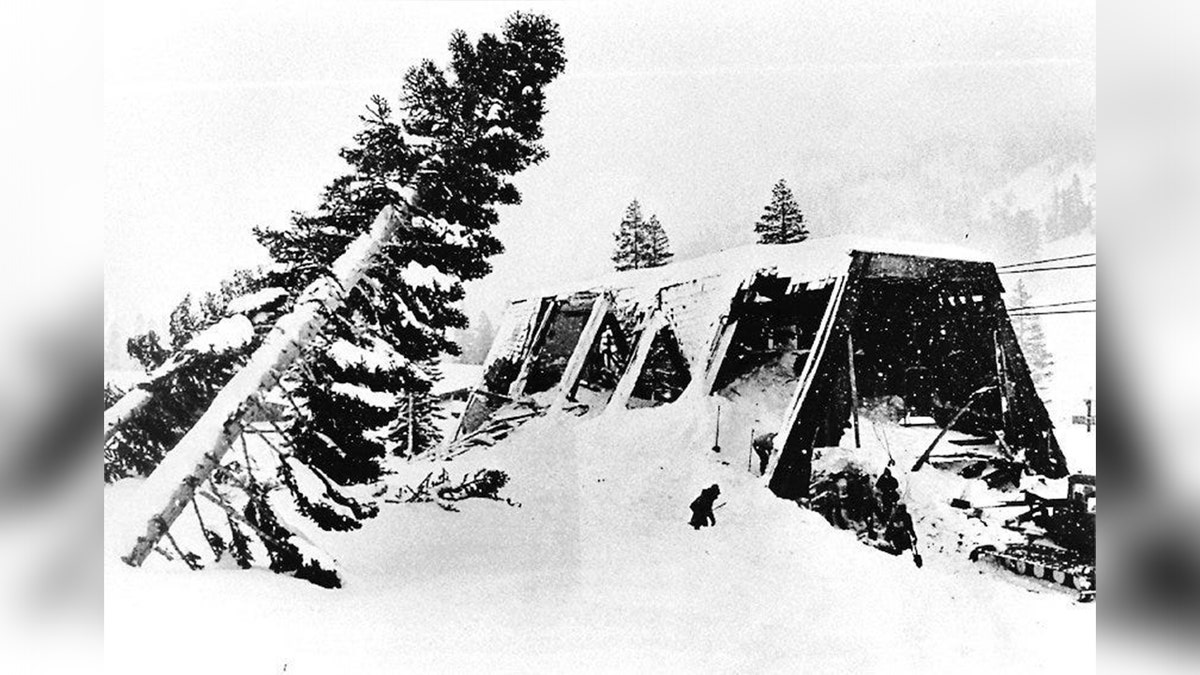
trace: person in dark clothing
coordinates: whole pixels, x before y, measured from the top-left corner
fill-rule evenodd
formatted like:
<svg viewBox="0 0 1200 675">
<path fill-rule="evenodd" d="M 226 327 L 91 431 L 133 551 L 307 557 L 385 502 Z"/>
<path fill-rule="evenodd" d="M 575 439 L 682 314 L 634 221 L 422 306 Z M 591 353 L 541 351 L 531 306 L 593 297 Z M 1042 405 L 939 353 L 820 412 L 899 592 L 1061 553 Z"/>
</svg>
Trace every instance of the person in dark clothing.
<svg viewBox="0 0 1200 675">
<path fill-rule="evenodd" d="M 890 468 L 885 468 L 875 484 L 876 489 L 879 495 L 880 505 L 880 521 L 886 523 L 890 521 L 894 509 L 899 501 L 899 485 L 897 480 L 890 471 Z"/>
<path fill-rule="evenodd" d="M 759 475 L 765 474 L 771 455 L 776 434 L 773 432 L 760 435 L 753 439 L 752 447 L 759 460 Z"/>
<path fill-rule="evenodd" d="M 912 520 L 905 505 L 901 503 L 896 505 L 891 518 L 888 522 L 884 535 L 885 540 L 890 544 L 894 555 L 899 555 L 908 550 L 912 549 L 914 563 L 918 568 L 922 566 L 922 558 L 915 548 L 917 539 Z"/>
<path fill-rule="evenodd" d="M 701 490 L 700 494 L 690 505 L 692 516 L 689 524 L 695 529 L 710 525 L 715 525 L 714 506 L 716 500 L 720 493 L 718 485 L 714 484 Z"/>
</svg>

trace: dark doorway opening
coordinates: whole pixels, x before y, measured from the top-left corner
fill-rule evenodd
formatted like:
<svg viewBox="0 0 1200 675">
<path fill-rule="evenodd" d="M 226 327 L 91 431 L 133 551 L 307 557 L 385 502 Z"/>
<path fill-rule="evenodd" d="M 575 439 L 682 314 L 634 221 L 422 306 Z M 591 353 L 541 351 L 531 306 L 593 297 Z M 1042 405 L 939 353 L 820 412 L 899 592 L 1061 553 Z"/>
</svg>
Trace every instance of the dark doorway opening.
<svg viewBox="0 0 1200 675">
<path fill-rule="evenodd" d="M 628 407 L 643 407 L 654 406 L 675 401 L 692 381 L 688 362 L 682 352 L 677 338 L 673 330 L 668 326 L 663 326 L 653 337 L 645 363 L 635 383 L 629 402 Z"/>
<path fill-rule="evenodd" d="M 790 279 L 761 274 L 750 286 L 739 294 L 731 306 L 731 314 L 737 321 L 734 334 L 714 382 L 714 390 L 723 389 L 740 377 L 768 363 L 780 362 L 792 368 L 793 374 L 798 377 L 809 357 L 813 342 L 831 295 L 833 284 L 826 284 L 810 289 L 803 287 L 792 289 Z"/>
<path fill-rule="evenodd" d="M 549 318 L 549 323 L 539 345 L 535 346 L 523 393 L 533 394 L 550 390 L 559 383 L 568 361 L 580 338 L 595 301 L 595 295 L 579 293 L 558 304 Z"/>
</svg>

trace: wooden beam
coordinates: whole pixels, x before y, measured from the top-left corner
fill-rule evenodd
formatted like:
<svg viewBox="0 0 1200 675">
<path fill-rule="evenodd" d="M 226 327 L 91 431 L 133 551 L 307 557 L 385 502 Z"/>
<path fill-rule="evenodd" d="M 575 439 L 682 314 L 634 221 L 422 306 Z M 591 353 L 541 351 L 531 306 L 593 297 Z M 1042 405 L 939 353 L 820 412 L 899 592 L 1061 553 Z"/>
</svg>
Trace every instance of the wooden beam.
<svg viewBox="0 0 1200 675">
<path fill-rule="evenodd" d="M 666 325 L 665 317 L 656 309 L 644 322 L 636 344 L 635 350 L 614 390 L 606 409 L 620 409 L 626 406 L 647 359 L 654 338 L 662 327 Z"/>
<path fill-rule="evenodd" d="M 524 392 L 529 372 L 539 350 L 543 338 L 557 309 L 557 299 L 552 297 L 541 300 L 545 309 L 539 309 L 538 319 L 527 346 L 522 350 L 521 366 L 517 376 L 511 384 L 508 393 L 511 398 L 519 398 Z"/>
<path fill-rule="evenodd" d="M 611 306 L 611 300 L 607 294 L 600 294 L 593 302 L 591 311 L 561 376 L 555 398 L 554 407 L 561 408 L 569 399 L 573 399 L 581 373 Z"/>
<path fill-rule="evenodd" d="M 773 475 L 783 448 L 789 443 L 794 432 L 798 416 L 811 387 L 833 329 L 848 280 L 849 272 L 836 278 L 820 324 L 814 336 L 813 342 L 787 413 L 783 419 L 782 426 L 776 437 L 776 447 L 781 451 L 773 453 L 767 470 L 763 475 L 769 477 Z"/>
<path fill-rule="evenodd" d="M 855 361 L 855 353 L 852 332 L 847 329 L 848 366 L 849 370 L 849 379 L 851 398 L 851 405 L 852 421 L 855 443 L 855 448 L 861 448 L 859 410 L 859 400 L 856 380 Z"/>
<path fill-rule="evenodd" d="M 710 395 L 713 391 L 720 371 L 737 330 L 739 321 L 735 319 L 724 324 L 722 331 L 707 367 L 705 379 L 705 393 Z"/>
<path fill-rule="evenodd" d="M 949 422 L 939 433 L 928 447 L 912 466 L 911 472 L 917 472 L 928 460 L 932 452 L 940 441 L 951 429 L 959 419 L 980 396 L 992 389 L 996 388 L 996 385 L 988 385 L 978 389 L 970 395 L 966 403 L 960 408 Z"/>
</svg>

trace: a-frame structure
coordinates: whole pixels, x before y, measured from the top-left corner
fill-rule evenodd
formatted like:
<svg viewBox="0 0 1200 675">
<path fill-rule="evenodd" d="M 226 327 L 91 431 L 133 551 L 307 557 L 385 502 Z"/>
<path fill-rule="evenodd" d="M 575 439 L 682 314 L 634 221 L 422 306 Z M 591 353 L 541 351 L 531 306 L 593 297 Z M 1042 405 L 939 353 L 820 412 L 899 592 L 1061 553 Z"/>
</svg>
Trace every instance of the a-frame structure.
<svg viewBox="0 0 1200 675">
<path fill-rule="evenodd" d="M 568 335 L 551 329 L 555 312 L 574 303 L 580 327 L 573 349 L 558 345 L 558 354 L 571 353 L 552 400 L 559 406 L 573 397 L 605 316 L 620 317 L 629 351 L 621 374 L 603 405 L 610 409 L 632 405 L 639 381 L 644 383 L 657 336 L 668 334 L 685 359 L 690 386 L 709 396 L 768 356 L 791 350 L 795 364 L 794 388 L 765 474 L 772 491 L 786 498 L 807 496 L 813 449 L 838 444 L 844 432 L 856 423 L 860 398 L 901 398 L 912 414 L 932 417 L 944 426 L 952 416 L 957 429 L 992 437 L 1036 472 L 1056 477 L 1067 471 L 1048 414 L 1036 392 L 1002 300 L 1003 287 L 993 265 L 973 252 L 953 247 L 829 238 L 788 245 L 746 247 L 657 269 L 619 273 L 554 294 L 521 299 L 509 307 L 525 323 L 518 341 L 499 335 L 488 361 L 503 355 L 519 364 L 521 375 L 508 391 L 508 402 L 528 396 L 525 379 L 543 363 L 547 335 Z M 478 427 L 489 415 L 478 406 L 476 416 L 463 429 Z M 474 399 L 486 400 L 498 397 L 481 386 Z M 543 309 L 536 314 L 525 309 L 533 304 Z"/>
</svg>

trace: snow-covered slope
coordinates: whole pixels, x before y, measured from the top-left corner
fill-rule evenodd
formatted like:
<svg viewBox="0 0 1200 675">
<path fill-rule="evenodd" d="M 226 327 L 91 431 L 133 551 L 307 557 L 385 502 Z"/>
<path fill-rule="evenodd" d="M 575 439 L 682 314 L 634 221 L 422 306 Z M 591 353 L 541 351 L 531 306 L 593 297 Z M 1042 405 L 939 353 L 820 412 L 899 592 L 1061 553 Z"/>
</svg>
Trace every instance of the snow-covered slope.
<svg viewBox="0 0 1200 675">
<path fill-rule="evenodd" d="M 521 506 L 478 500 L 461 502 L 461 513 L 448 513 L 431 504 L 384 504 L 380 515 L 354 534 L 312 534 L 339 561 L 348 580 L 345 589 L 329 591 L 262 571 L 211 569 L 195 573 L 155 558 L 144 569 L 123 566 L 110 540 L 106 569 L 106 631 L 108 666 L 115 672 L 234 672 L 355 673 L 470 670 L 493 672 L 1085 672 L 1095 667 L 1095 606 L 966 562 L 957 554 L 927 550 L 925 568 L 861 545 L 850 533 L 833 529 L 817 515 L 774 497 L 745 468 L 745 445 L 729 431 L 720 454 L 711 452 L 717 399 L 687 394 L 673 405 L 578 418 L 566 413 L 531 421 L 499 444 L 447 462 L 415 462 L 396 466 L 393 484 L 415 484 L 432 470 L 461 475 L 482 467 L 506 470 L 512 479 L 503 494 Z M 687 525 L 689 501 L 712 482 L 722 490 L 716 527 L 695 531 Z M 134 497 L 136 483 L 127 481 L 106 490 L 109 524 Z M 893 439 L 893 452 L 912 452 L 903 439 Z M 916 525 L 923 538 L 930 526 L 923 520 Z"/>
</svg>

